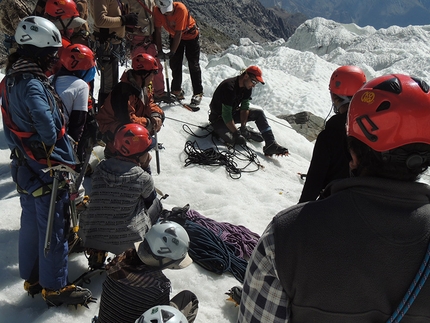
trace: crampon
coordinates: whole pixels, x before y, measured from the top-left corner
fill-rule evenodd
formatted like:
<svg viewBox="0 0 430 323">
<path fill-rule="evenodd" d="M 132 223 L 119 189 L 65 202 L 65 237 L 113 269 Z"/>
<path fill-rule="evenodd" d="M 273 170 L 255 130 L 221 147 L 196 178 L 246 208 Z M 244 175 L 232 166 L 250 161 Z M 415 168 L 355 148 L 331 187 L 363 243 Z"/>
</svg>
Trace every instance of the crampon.
<svg viewBox="0 0 430 323">
<path fill-rule="evenodd" d="M 274 142 L 264 147 L 263 150 L 265 156 L 269 156 L 270 157 L 274 155 L 279 156 L 288 156 L 289 154 L 289 152 L 287 148 L 281 146 L 275 142 Z"/>
<path fill-rule="evenodd" d="M 242 287 L 238 286 L 234 286 L 228 292 L 224 293 L 229 296 L 228 301 L 232 301 L 235 305 L 235 306 L 239 306 L 240 304 L 241 297 L 242 293 Z"/>
<path fill-rule="evenodd" d="M 88 303 L 96 303 L 96 298 L 92 297 L 92 293 L 89 289 L 78 286 L 73 284 L 65 286 L 61 289 L 56 291 L 52 290 L 42 289 L 42 296 L 45 301 L 49 307 L 57 307 L 63 304 L 70 305 L 74 305 L 76 309 L 78 305 L 88 308 Z"/>
</svg>

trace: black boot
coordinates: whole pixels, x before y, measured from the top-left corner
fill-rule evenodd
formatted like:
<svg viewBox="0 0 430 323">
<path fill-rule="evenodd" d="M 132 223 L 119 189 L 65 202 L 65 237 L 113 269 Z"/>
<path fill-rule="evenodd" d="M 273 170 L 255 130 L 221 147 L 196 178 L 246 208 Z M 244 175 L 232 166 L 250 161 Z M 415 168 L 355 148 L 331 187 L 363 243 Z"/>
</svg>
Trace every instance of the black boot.
<svg viewBox="0 0 430 323">
<path fill-rule="evenodd" d="M 269 145 L 267 145 L 263 147 L 263 151 L 265 155 L 266 156 L 279 155 L 288 155 L 289 153 L 288 149 L 277 144 L 276 141 L 274 141 Z"/>
<path fill-rule="evenodd" d="M 70 305 L 82 305 L 88 308 L 87 304 L 91 302 L 95 302 L 91 292 L 89 289 L 77 286 L 73 285 L 68 285 L 59 290 L 56 291 L 44 289 L 42 291 L 42 296 L 48 305 L 49 306 L 59 306 L 63 304 Z"/>
</svg>

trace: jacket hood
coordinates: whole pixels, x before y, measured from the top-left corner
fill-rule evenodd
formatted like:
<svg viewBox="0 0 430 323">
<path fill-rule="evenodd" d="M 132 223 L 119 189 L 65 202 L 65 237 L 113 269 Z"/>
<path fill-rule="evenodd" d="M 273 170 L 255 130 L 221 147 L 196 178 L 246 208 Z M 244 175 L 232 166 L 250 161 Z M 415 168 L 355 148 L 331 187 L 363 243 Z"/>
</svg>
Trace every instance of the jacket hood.
<svg viewBox="0 0 430 323">
<path fill-rule="evenodd" d="M 95 171 L 95 176 L 98 176 L 102 178 L 108 186 L 113 187 L 121 185 L 128 182 L 135 181 L 142 175 L 142 171 L 141 167 L 134 163 L 114 158 L 110 158 L 100 162 Z"/>
</svg>

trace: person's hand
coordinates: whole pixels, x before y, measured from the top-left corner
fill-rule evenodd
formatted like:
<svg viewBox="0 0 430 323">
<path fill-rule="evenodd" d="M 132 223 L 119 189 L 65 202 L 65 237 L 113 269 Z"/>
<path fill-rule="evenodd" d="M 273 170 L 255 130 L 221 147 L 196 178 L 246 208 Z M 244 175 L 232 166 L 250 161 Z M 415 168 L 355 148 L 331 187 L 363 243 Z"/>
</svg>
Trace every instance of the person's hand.
<svg viewBox="0 0 430 323">
<path fill-rule="evenodd" d="M 138 14 L 136 13 L 131 13 L 121 16 L 121 18 L 122 26 L 126 25 L 127 26 L 134 26 L 138 24 Z"/>
<path fill-rule="evenodd" d="M 251 138 L 251 134 L 247 128 L 246 126 L 242 126 L 241 128 L 240 126 L 240 130 L 239 128 L 241 134 L 244 138 L 249 140 Z"/>
<path fill-rule="evenodd" d="M 159 132 L 163 123 L 161 118 L 159 117 L 152 117 L 151 120 L 153 128 L 155 132 Z"/>
<path fill-rule="evenodd" d="M 175 54 L 170 51 L 168 53 L 162 52 L 164 51 L 159 51 L 157 55 L 160 60 L 164 60 L 168 59 L 167 60 L 171 58 L 171 57 Z"/>
<path fill-rule="evenodd" d="M 246 139 L 241 135 L 239 131 L 237 131 L 233 133 L 233 141 L 234 145 L 246 145 Z"/>
</svg>

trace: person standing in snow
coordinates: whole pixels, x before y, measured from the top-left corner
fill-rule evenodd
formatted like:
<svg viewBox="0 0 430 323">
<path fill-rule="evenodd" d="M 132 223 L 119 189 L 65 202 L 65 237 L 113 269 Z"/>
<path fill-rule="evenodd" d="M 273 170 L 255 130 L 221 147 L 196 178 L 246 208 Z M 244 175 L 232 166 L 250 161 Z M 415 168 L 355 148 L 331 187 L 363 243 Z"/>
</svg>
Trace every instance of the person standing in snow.
<svg viewBox="0 0 430 323">
<path fill-rule="evenodd" d="M 64 105 L 64 116 L 66 120 L 67 128 L 68 133 L 79 147 L 80 140 L 86 123 L 88 111 L 89 102 L 92 102 L 89 92 L 89 83 L 93 81 L 96 73 L 94 53 L 86 45 L 75 44 L 62 49 L 60 53 L 60 58 L 61 68 L 51 79 L 53 85 L 56 91 L 60 96 Z M 77 149 L 80 162 L 84 161 L 83 149 Z"/>
<path fill-rule="evenodd" d="M 159 322 L 156 315 L 148 317 L 146 311 L 155 306 L 172 307 L 180 311 L 182 315 L 175 311 L 168 311 L 166 319 L 176 312 L 175 318 L 171 322 L 181 322 L 177 320 L 185 315 L 187 321 L 180 321 L 184 323 L 193 323 L 197 315 L 199 302 L 195 294 L 188 290 L 183 290 L 170 299 L 171 282 L 163 273 L 163 269 L 183 269 L 191 264 L 192 260 L 188 253 L 190 240 L 186 230 L 176 222 L 162 220 L 152 226 L 143 239 L 139 239 L 134 246 L 112 260 L 107 267 L 107 276 L 103 286 L 100 303 L 99 315 L 92 320 L 97 323 L 128 323 L 141 322 L 142 314 L 144 318 L 143 322 Z"/>
<path fill-rule="evenodd" d="M 43 298 L 49 306 L 88 304 L 93 301 L 91 290 L 68 283 L 68 245 L 66 229 L 69 223 L 68 208 L 70 204 L 66 176 L 63 172 L 43 171 L 45 169 L 59 164 L 73 167 L 76 163 L 73 149 L 66 133 L 66 126 L 61 110 L 62 103 L 44 73 L 57 61 L 57 50 L 62 47 L 60 33 L 53 23 L 43 17 L 29 16 L 19 23 L 14 36 L 18 44 L 18 50 L 9 56 L 8 68 L 2 92 L 2 117 L 7 143 L 11 151 L 11 170 L 13 181 L 16 183 L 22 209 L 19 237 L 19 270 L 21 278 L 25 280 L 24 289 L 32 296 L 41 292 Z M 50 208 L 53 189 L 54 176 L 58 176 L 58 186 L 55 209 Z M 47 251 L 44 244 L 48 230 L 48 218 L 51 213 L 53 217 L 49 249 Z"/>
<path fill-rule="evenodd" d="M 366 83 L 352 98 L 347 117 L 347 128 L 348 144 L 351 156 L 350 167 L 355 177 L 333 182 L 325 189 L 323 199 L 309 203 L 302 203 L 278 213 L 267 227 L 254 251 L 247 268 L 240 305 L 238 323 L 261 322 L 314 322 L 325 323 L 350 322 L 391 322 L 404 317 L 404 322 L 430 321 L 430 281 L 417 283 L 425 273 L 429 252 L 430 222 L 430 186 L 417 181 L 430 164 L 430 86 L 422 80 L 401 74 L 392 74 L 378 77 Z M 404 308 L 397 312 L 404 303 Z"/>
<path fill-rule="evenodd" d="M 138 14 L 129 12 L 127 7 L 121 1 L 113 0 L 93 0 L 90 7 L 91 14 L 94 20 L 94 35 L 97 47 L 96 52 L 98 67 L 101 73 L 100 78 L 100 86 L 97 104 L 99 108 L 103 105 L 105 100 L 114 87 L 118 83 L 119 75 L 119 61 L 125 59 L 125 50 L 123 44 L 123 40 L 125 36 L 125 30 L 126 26 L 135 26 L 138 22 Z"/>
<path fill-rule="evenodd" d="M 250 66 L 238 76 L 224 80 L 219 84 L 214 93 L 210 105 L 210 111 L 209 120 L 213 128 L 215 134 L 226 143 L 244 145 L 247 139 L 259 141 L 265 141 L 265 145 L 263 149 L 264 154 L 268 156 L 275 155 L 288 155 L 288 149 L 281 146 L 275 141 L 274 135 L 268 123 L 263 110 L 250 108 L 250 102 L 253 88 L 259 83 L 264 84 L 261 68 L 254 66 Z M 255 121 L 261 135 L 249 130 L 246 125 L 248 121 Z M 239 123 L 242 125 L 239 129 L 235 125 Z"/>
<path fill-rule="evenodd" d="M 115 150 L 113 146 L 113 139 L 118 128 L 125 124 L 133 122 L 145 126 L 152 136 L 160 130 L 164 120 L 164 111 L 153 101 L 153 93 L 150 86 L 155 76 L 158 72 L 158 64 L 154 57 L 144 53 L 138 53 L 132 60 L 132 68 L 125 71 L 121 77 L 121 81 L 116 85 L 106 99 L 104 106 L 101 107 L 96 117 L 98 122 L 100 131 L 103 136 L 103 140 L 106 144 L 105 151 L 105 158 L 109 158 Z"/>
<path fill-rule="evenodd" d="M 154 9 L 155 41 L 157 46 L 159 59 L 170 59 L 170 67 L 172 70 L 171 94 L 175 95 L 178 100 L 184 99 L 185 92 L 182 89 L 182 69 L 184 54 L 188 62 L 193 93 L 191 104 L 196 106 L 200 104 L 203 94 L 203 90 L 200 63 L 200 54 L 199 31 L 196 22 L 182 2 L 175 2 L 172 0 L 156 0 L 156 6 Z M 169 34 L 170 51 L 166 53 L 163 52 L 161 32 L 162 26 Z"/>
<path fill-rule="evenodd" d="M 89 206 L 81 215 L 79 234 L 83 240 L 83 244 L 88 250 L 90 268 L 97 268 L 102 266 L 106 257 L 106 250 L 117 255 L 134 246 L 134 242 L 142 238 L 148 229 L 157 221 L 162 209 L 161 203 L 157 197 L 152 176 L 147 171 L 151 158 L 149 151 L 156 145 L 156 141 L 150 135 L 146 128 L 136 123 L 132 123 L 122 126 L 116 133 L 114 143 L 115 151 L 112 158 L 102 160 L 96 167 L 92 177 L 92 186 Z"/>
<path fill-rule="evenodd" d="M 134 12 L 138 14 L 138 23 L 135 27 L 126 27 L 126 36 L 127 42 L 130 52 L 130 56 L 134 58 L 137 54 L 146 53 L 152 56 L 156 59 L 158 66 L 158 72 L 154 77 L 152 83 L 154 95 L 154 101 L 157 102 L 165 101 L 169 102 L 170 99 L 165 91 L 163 70 L 163 66 L 157 56 L 157 48 L 155 44 L 155 39 L 153 38 L 155 29 L 154 25 L 153 12 L 155 5 L 154 0 L 128 0 L 128 4 L 130 12 Z"/>
<path fill-rule="evenodd" d="M 316 200 L 322 191 L 330 181 L 349 177 L 349 162 L 351 158 L 348 150 L 345 126 L 349 104 L 353 96 L 366 81 L 366 77 L 363 71 L 359 67 L 346 65 L 339 67 L 332 73 L 329 84 L 329 89 L 335 114 L 327 122 L 324 130 L 321 131 L 316 140 L 310 165 L 306 176 L 306 180 L 298 203 Z"/>
</svg>

